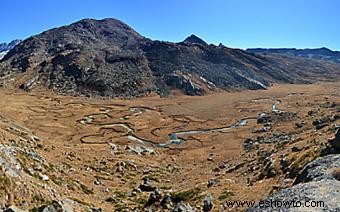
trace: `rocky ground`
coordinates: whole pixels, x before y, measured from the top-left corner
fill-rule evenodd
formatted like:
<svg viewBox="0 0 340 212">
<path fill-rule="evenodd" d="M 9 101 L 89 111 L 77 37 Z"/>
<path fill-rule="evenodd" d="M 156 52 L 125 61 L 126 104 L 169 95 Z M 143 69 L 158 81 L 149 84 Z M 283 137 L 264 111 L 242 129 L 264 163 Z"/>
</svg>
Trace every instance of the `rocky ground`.
<svg viewBox="0 0 340 212">
<path fill-rule="evenodd" d="M 337 154 L 338 143 L 333 140 L 339 127 L 340 89 L 335 83 L 305 85 L 276 85 L 267 90 L 216 93 L 205 96 L 183 96 L 174 91 L 169 98 L 160 98 L 155 94 L 145 97 L 129 100 L 59 96 L 42 90 L 29 93 L 0 90 L 0 188 L 0 207 L 9 211 L 29 210 L 34 211 L 131 211 L 135 210 L 182 211 L 196 210 L 201 211 L 242 211 L 248 208 L 229 208 L 225 202 L 232 200 L 252 200 L 257 201 L 268 197 L 279 198 L 288 194 L 292 197 L 302 190 L 308 198 L 312 198 L 306 187 L 324 188 L 326 190 L 313 190 L 315 196 L 321 195 L 324 191 L 333 192 L 333 199 L 340 193 L 335 187 L 339 179 L 339 158 Z M 333 208 L 339 207 L 339 203 L 330 199 L 328 207 Z"/>
</svg>

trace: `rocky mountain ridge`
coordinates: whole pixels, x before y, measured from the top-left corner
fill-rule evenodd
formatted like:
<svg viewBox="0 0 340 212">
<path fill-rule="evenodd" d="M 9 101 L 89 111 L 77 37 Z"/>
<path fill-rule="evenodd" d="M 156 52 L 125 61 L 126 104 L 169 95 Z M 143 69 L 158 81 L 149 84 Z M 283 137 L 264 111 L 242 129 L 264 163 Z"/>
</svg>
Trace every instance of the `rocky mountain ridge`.
<svg viewBox="0 0 340 212">
<path fill-rule="evenodd" d="M 178 43 L 151 40 L 139 34 L 126 24 L 116 19 L 105 19 L 101 20 L 85 19 L 73 24 L 49 30 L 26 39 L 9 52 L 0 62 L 0 86 L 21 88 L 27 91 L 42 87 L 55 91 L 62 94 L 75 95 L 121 97 L 132 97 L 145 95 L 152 92 L 156 92 L 162 96 L 168 96 L 172 90 L 177 89 L 188 95 L 200 95 L 221 90 L 240 89 L 265 89 L 273 83 L 309 83 L 319 80 L 330 80 L 339 79 L 340 64 L 306 60 L 307 59 L 275 55 L 266 56 L 246 52 L 242 50 L 206 44 L 202 39 L 192 35 L 182 42 Z"/>
<path fill-rule="evenodd" d="M 333 51 L 327 48 L 323 47 L 322 48 L 310 49 L 306 49 L 286 48 L 274 48 L 270 49 L 262 48 L 251 48 L 246 50 L 247 52 L 264 54 L 279 54 L 283 55 L 301 57 L 305 58 L 323 60 L 336 62 L 340 62 L 340 52 L 338 51 Z"/>
</svg>

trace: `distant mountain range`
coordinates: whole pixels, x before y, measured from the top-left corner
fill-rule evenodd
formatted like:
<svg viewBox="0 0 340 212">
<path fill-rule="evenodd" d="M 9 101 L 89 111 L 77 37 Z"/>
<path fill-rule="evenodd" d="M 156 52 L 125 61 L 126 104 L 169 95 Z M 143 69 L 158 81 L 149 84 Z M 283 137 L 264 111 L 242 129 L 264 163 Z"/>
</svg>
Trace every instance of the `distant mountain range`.
<svg viewBox="0 0 340 212">
<path fill-rule="evenodd" d="M 268 49 L 264 48 L 255 48 L 247 49 L 246 51 L 248 52 L 266 54 L 278 54 L 292 56 L 302 57 L 312 59 L 327 60 L 336 62 L 340 62 L 340 52 L 338 51 L 333 51 L 327 48 L 323 47 L 324 48 L 310 49 L 305 49 L 285 48 L 272 48 Z"/>
<path fill-rule="evenodd" d="M 0 61 L 6 53 L 12 49 L 19 43 L 22 41 L 20 40 L 16 39 L 18 40 L 14 40 L 7 44 L 8 43 L 0 43 Z"/>
<path fill-rule="evenodd" d="M 309 83 L 321 80 L 335 80 L 340 78 L 340 64 L 330 62 L 276 54 L 264 55 L 241 50 L 228 48 L 222 45 L 217 46 L 207 43 L 195 35 L 191 35 L 182 42 L 177 43 L 161 41 L 156 41 L 143 37 L 126 24 L 116 19 L 105 19 L 101 20 L 85 19 L 70 25 L 52 29 L 31 37 L 21 42 L 8 52 L 0 62 L 0 86 L 11 87 L 17 87 L 28 91 L 38 88 L 47 88 L 63 94 L 80 95 L 90 96 L 95 95 L 115 97 L 130 97 L 146 95 L 151 92 L 156 92 L 162 96 L 167 96 L 173 89 L 180 90 L 187 95 L 201 95 L 211 92 L 234 89 L 265 89 L 273 83 Z"/>
</svg>

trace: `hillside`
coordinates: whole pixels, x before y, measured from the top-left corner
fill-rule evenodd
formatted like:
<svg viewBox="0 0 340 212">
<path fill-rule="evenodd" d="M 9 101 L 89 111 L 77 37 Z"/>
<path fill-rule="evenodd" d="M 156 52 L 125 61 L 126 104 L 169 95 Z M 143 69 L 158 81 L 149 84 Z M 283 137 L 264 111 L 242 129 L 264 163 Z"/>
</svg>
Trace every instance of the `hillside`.
<svg viewBox="0 0 340 212">
<path fill-rule="evenodd" d="M 259 48 L 254 48 L 248 49 L 245 51 L 255 53 L 259 53 L 264 54 L 262 53 L 271 54 L 279 54 L 283 55 L 301 57 L 305 58 L 323 60 L 336 62 L 340 62 L 340 52 L 338 51 L 333 51 L 327 48 L 323 47 L 322 48 L 312 49 L 306 49 L 286 48 L 275 48 L 271 49 Z"/>
<path fill-rule="evenodd" d="M 339 78 L 340 64 L 321 61 L 314 61 L 292 57 L 284 57 L 277 55 L 266 56 L 246 52 L 242 50 L 206 44 L 203 40 L 193 35 L 179 43 L 159 41 L 153 41 L 139 34 L 126 24 L 116 19 L 105 19 L 101 20 L 85 19 L 73 24 L 49 30 L 24 40 L 8 53 L 0 62 L 0 86 L 19 88 L 28 91 L 38 88 L 47 88 L 62 94 L 94 96 L 127 97 L 141 96 L 153 92 L 166 96 L 174 89 L 180 90 L 184 93 L 190 95 L 202 95 L 213 91 L 236 89 L 265 89 L 273 83 L 309 83 L 319 80 L 333 80 Z"/>
</svg>

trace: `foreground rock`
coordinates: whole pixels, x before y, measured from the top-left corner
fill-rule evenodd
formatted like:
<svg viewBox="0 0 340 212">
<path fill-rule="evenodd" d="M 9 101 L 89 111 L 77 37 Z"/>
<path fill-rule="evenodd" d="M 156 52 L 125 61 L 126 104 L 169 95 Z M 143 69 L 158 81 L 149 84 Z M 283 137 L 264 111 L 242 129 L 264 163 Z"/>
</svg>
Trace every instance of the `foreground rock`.
<svg viewBox="0 0 340 212">
<path fill-rule="evenodd" d="M 291 188 L 284 189 L 270 196 L 262 202 L 262 205 L 259 204 L 247 210 L 250 211 L 271 211 L 276 210 L 285 211 L 340 211 L 340 154 L 331 154 L 320 158 L 319 158 L 307 164 L 297 176 L 293 185 Z M 339 130 L 334 139 L 330 142 L 332 146 L 327 148 L 336 148 L 336 145 L 339 140 Z M 316 206 L 309 209 L 304 206 Z M 324 150 L 324 152 L 330 152 L 330 150 Z"/>
<path fill-rule="evenodd" d="M 337 171 L 339 171 L 340 167 L 340 155 L 338 154 L 336 155 L 330 155 L 323 157 L 317 159 L 310 163 L 306 165 L 302 171 L 297 177 L 294 183 L 295 184 L 303 183 L 312 181 L 329 180 L 340 180 L 335 178 L 337 178 Z"/>
<path fill-rule="evenodd" d="M 282 204 L 283 201 L 291 203 L 295 200 L 295 204 L 290 207 L 263 207 L 257 206 L 253 208 L 246 210 L 250 212 L 261 211 L 272 211 L 274 210 L 287 211 L 340 211 L 340 201 L 339 203 L 340 195 L 340 190 L 339 192 L 340 185 L 340 181 L 330 180 L 321 180 L 319 181 L 314 181 L 306 183 L 299 184 L 290 188 L 282 190 L 264 200 L 269 203 L 272 202 L 282 202 L 276 204 Z M 319 206 L 317 207 L 310 207 L 310 210 L 305 210 L 309 208 L 298 207 L 300 204 L 303 205 L 306 203 L 309 205 Z"/>
</svg>

